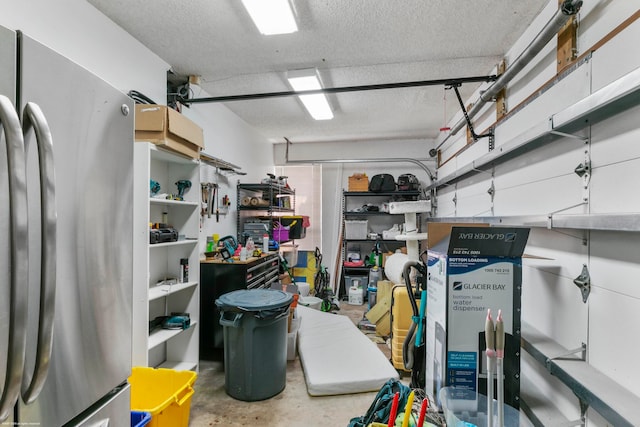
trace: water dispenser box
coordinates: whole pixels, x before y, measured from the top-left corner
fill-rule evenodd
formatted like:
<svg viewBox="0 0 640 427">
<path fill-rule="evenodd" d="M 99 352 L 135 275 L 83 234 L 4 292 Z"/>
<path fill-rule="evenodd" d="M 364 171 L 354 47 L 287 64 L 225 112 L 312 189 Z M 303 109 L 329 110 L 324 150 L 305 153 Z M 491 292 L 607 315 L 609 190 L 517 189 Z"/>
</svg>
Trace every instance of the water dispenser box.
<svg viewBox="0 0 640 427">
<path fill-rule="evenodd" d="M 436 397 L 442 387 L 452 387 L 451 411 L 472 410 L 477 407 L 477 394 L 486 394 L 487 379 L 484 326 L 488 308 L 495 322 L 498 310 L 502 310 L 505 331 L 504 388 L 505 403 L 519 409 L 520 378 L 520 316 L 522 271 L 521 258 L 528 239 L 529 229 L 519 228 L 488 227 L 487 225 L 461 226 L 454 224 L 438 223 L 428 229 L 429 236 L 428 277 L 427 289 L 429 298 L 426 328 L 426 389 Z M 436 404 L 441 407 L 439 399 Z"/>
</svg>

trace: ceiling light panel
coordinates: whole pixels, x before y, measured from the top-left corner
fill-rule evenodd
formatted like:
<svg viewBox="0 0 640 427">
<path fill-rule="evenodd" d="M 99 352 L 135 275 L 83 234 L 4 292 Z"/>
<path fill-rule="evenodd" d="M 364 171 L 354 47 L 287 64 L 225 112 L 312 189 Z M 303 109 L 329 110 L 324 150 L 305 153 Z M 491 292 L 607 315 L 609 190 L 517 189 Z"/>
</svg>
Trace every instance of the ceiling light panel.
<svg viewBox="0 0 640 427">
<path fill-rule="evenodd" d="M 316 120 L 331 120 L 334 116 L 325 93 L 300 95 L 298 97 L 312 117 Z M 315 69 L 309 69 L 307 70 L 297 70 L 288 72 L 287 77 L 290 85 L 296 92 L 322 89 L 322 88 Z"/>
<path fill-rule="evenodd" d="M 298 28 L 289 0 L 242 0 L 242 2 L 260 32 L 265 35 L 286 34 L 296 32 Z"/>
</svg>

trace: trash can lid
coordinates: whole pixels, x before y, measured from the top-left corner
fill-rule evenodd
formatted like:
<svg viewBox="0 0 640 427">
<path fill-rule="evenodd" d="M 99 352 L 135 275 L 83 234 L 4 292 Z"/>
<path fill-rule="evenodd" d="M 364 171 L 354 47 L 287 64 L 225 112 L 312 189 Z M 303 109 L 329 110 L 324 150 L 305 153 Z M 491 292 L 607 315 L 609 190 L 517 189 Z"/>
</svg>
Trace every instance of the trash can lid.
<svg viewBox="0 0 640 427">
<path fill-rule="evenodd" d="M 221 295 L 215 302 L 220 309 L 232 309 L 236 308 L 245 311 L 256 311 L 269 310 L 290 305 L 293 300 L 293 295 L 280 290 L 257 289 L 249 290 L 244 289 L 234 291 Z"/>
</svg>

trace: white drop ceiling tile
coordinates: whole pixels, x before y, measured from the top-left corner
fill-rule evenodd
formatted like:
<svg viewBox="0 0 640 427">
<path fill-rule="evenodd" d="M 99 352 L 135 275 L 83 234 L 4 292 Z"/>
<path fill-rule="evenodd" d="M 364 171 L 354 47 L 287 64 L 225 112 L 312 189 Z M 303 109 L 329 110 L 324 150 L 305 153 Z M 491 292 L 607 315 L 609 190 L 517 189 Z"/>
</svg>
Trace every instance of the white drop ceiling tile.
<svg viewBox="0 0 640 427">
<path fill-rule="evenodd" d="M 638 248 L 640 244 L 640 234 L 636 233 L 591 231 L 590 236 L 590 257 L 589 268 L 592 282 L 592 286 L 601 288 L 624 295 L 640 299 L 640 255 Z"/>
<path fill-rule="evenodd" d="M 588 359 L 589 363 L 621 385 L 640 397 L 640 384 L 637 380 L 640 376 L 640 366 L 637 362 L 640 351 L 640 342 L 637 338 L 640 334 L 640 299 L 597 287 L 592 290 L 589 300 L 589 326 Z"/>
</svg>

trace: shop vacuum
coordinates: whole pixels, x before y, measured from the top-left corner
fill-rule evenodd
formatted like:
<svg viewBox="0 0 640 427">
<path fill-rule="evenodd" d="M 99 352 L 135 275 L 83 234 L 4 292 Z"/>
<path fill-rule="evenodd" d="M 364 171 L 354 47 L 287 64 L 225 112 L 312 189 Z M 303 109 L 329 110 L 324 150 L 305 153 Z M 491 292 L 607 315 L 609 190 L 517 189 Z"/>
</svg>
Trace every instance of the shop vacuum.
<svg viewBox="0 0 640 427">
<path fill-rule="evenodd" d="M 411 388 L 425 389 L 425 360 L 426 322 L 427 282 L 427 268 L 425 259 L 426 255 L 426 251 L 420 255 L 420 261 L 408 261 L 405 265 L 403 271 L 403 276 L 413 313 L 412 321 L 403 344 L 403 362 L 406 370 L 411 372 L 411 380 L 410 384 Z M 415 289 L 413 289 L 410 277 L 412 268 L 418 271 L 415 279 Z M 420 299 L 420 307 L 418 307 L 416 299 Z"/>
</svg>

